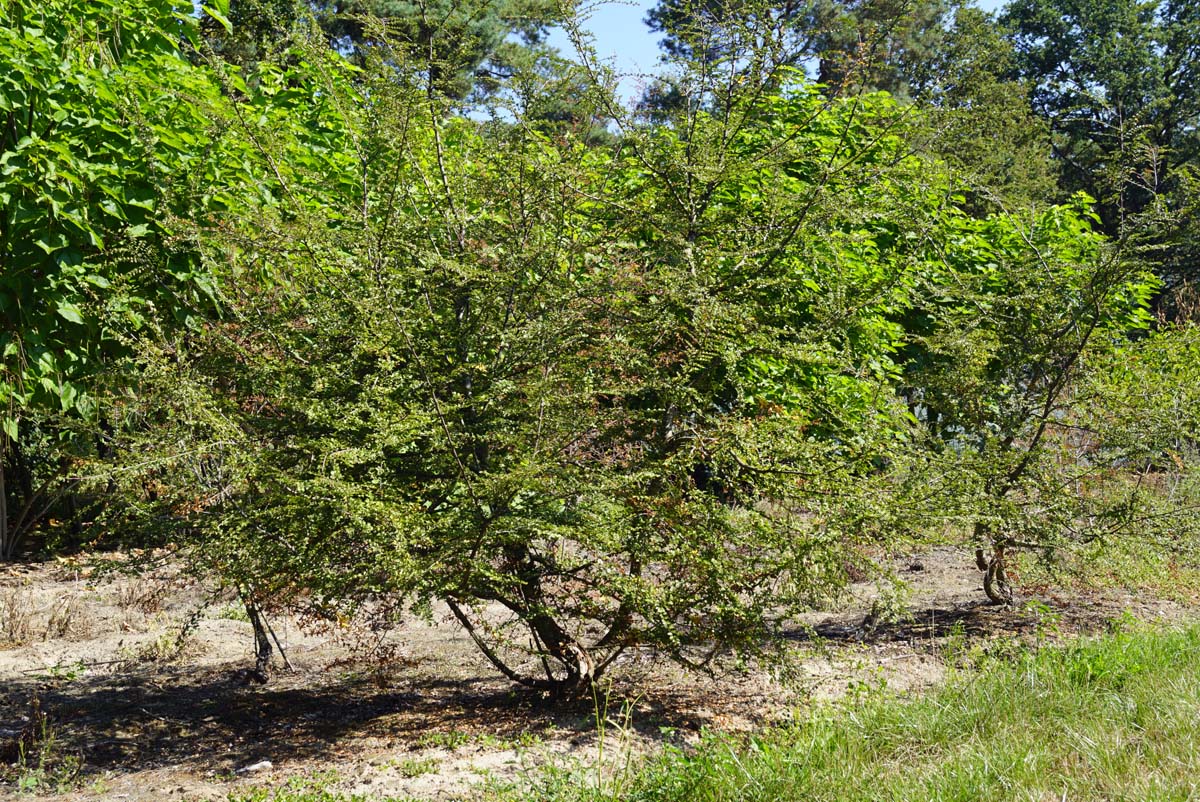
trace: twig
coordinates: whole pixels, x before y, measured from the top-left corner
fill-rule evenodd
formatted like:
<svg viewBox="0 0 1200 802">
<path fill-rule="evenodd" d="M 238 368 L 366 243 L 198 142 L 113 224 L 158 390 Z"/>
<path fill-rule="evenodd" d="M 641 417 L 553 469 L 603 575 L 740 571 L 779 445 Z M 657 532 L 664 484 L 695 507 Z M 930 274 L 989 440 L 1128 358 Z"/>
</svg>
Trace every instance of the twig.
<svg viewBox="0 0 1200 802">
<path fill-rule="evenodd" d="M 108 665 L 121 664 L 128 662 L 126 659 L 110 660 L 89 662 L 59 663 L 52 666 L 36 669 L 28 669 L 22 670 L 22 673 L 28 675 L 50 672 L 68 668 L 89 668 Z"/>
</svg>

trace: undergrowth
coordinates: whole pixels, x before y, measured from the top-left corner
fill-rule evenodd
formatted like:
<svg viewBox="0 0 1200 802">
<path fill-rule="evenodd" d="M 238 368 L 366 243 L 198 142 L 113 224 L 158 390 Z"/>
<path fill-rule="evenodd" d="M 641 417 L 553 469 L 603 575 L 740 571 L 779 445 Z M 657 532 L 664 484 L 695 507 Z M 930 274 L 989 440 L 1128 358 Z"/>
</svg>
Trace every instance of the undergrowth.
<svg viewBox="0 0 1200 802">
<path fill-rule="evenodd" d="M 507 798 L 512 802 L 749 802 L 753 800 L 890 800 L 894 802 L 941 800 L 1186 800 L 1200 797 L 1200 671 L 1200 626 L 1175 631 L 1124 630 L 1058 647 L 1018 653 L 991 662 L 979 670 L 960 673 L 943 687 L 916 698 L 902 699 L 883 691 L 806 713 L 794 724 L 749 738 L 710 735 L 694 748 L 672 749 L 633 772 L 607 775 L 591 766 L 549 770 Z"/>
</svg>

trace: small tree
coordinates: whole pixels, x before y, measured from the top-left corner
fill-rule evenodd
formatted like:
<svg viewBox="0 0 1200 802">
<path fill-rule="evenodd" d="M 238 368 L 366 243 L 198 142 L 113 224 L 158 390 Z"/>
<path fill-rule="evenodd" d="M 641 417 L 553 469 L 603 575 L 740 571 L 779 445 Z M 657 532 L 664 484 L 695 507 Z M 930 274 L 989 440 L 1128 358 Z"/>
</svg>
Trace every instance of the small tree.
<svg viewBox="0 0 1200 802">
<path fill-rule="evenodd" d="M 889 393 L 907 288 L 902 220 L 938 215 L 942 187 L 903 148 L 903 114 L 882 95 L 829 102 L 807 88 L 770 96 L 762 86 L 697 102 L 672 126 L 642 128 L 626 119 L 623 141 L 604 150 L 524 126 L 457 119 L 393 51 L 376 51 L 360 75 L 320 78 L 311 66 L 336 55 L 294 57 L 289 90 L 329 105 L 319 125 L 353 157 L 305 167 L 286 134 L 256 140 L 286 181 L 235 225 L 203 234 L 223 270 L 230 320 L 147 358 L 147 385 L 158 388 L 152 440 L 161 456 L 154 510 L 186 537 L 193 564 L 253 592 L 262 605 L 291 605 L 328 617 L 397 598 L 445 604 L 496 668 L 515 681 L 565 694 L 585 689 L 629 647 L 653 646 L 696 668 L 724 648 L 762 654 L 789 616 L 842 587 L 858 543 L 882 533 L 853 501 L 895 440 L 900 411 Z"/>
<path fill-rule="evenodd" d="M 1083 401 L 1077 393 L 1089 362 L 1149 323 L 1147 304 L 1156 282 L 1096 232 L 1087 197 L 1078 197 L 1072 206 L 1050 207 L 1026 226 L 1010 216 L 993 216 L 980 221 L 962 217 L 936 246 L 920 299 L 911 313 L 910 326 L 915 335 L 906 366 L 906 392 L 913 410 L 929 430 L 934 451 L 958 477 L 952 484 L 959 498 L 948 503 L 973 521 L 973 536 L 988 598 L 997 603 L 1011 603 L 1014 594 L 1006 571 L 1008 554 L 1015 549 L 1037 549 L 1051 554 L 1078 533 L 1084 499 L 1072 490 L 1072 480 L 1063 463 L 1063 448 Z"/>
<path fill-rule="evenodd" d="M 1162 560 L 1181 560 L 1196 566 L 1200 515 L 1200 472 L 1200 333 L 1194 325 L 1166 326 L 1135 340 L 1121 343 L 1091 361 L 1077 391 L 1081 404 L 1074 421 L 1075 439 L 1084 458 L 1078 460 L 1091 468 L 1077 485 L 1090 502 L 1091 524 L 1086 536 L 1099 549 L 1134 530 L 1138 549 L 1151 548 Z"/>
</svg>

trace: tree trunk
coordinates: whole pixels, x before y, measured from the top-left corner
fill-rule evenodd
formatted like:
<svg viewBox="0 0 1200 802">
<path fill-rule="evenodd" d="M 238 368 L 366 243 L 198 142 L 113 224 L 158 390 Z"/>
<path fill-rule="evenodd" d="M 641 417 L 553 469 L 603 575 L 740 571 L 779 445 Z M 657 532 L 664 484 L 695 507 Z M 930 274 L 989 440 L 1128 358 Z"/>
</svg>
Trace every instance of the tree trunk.
<svg viewBox="0 0 1200 802">
<path fill-rule="evenodd" d="M 7 493 L 5 470 L 6 453 L 3 444 L 0 442 L 0 560 L 8 560 L 12 557 L 9 539 Z"/>
<path fill-rule="evenodd" d="M 243 602 L 254 633 L 256 662 L 254 671 L 250 675 L 253 680 L 265 684 L 269 679 L 269 673 L 272 650 L 271 643 L 263 617 L 256 604 L 244 598 Z"/>
<path fill-rule="evenodd" d="M 556 695 L 571 697 L 579 695 L 589 689 L 595 678 L 595 662 L 587 650 L 572 637 L 549 614 L 537 613 L 530 616 L 527 623 L 536 640 L 544 646 L 548 656 L 552 657 L 566 673 L 566 677 L 556 677 L 547 670 L 548 678 Z"/>
<path fill-rule="evenodd" d="M 597 671 L 593 657 L 551 617 L 544 613 L 533 613 L 509 600 L 497 599 L 520 618 L 530 631 L 538 654 L 541 658 L 545 673 L 545 679 L 526 676 L 513 669 L 501 657 L 485 640 L 454 597 L 446 597 L 445 600 L 451 611 L 486 658 L 503 674 L 511 680 L 524 686 L 550 692 L 556 697 L 577 697 L 589 689 L 596 678 Z M 565 677 L 555 676 L 552 661 L 566 673 Z"/>
<path fill-rule="evenodd" d="M 509 568 L 519 580 L 520 600 L 501 601 L 524 622 L 542 655 L 549 658 L 567 675 L 563 677 L 554 676 L 551 661 L 543 660 L 548 685 L 556 695 L 575 696 L 587 690 L 595 679 L 595 661 L 587 650 L 546 610 L 542 582 L 544 577 L 543 570 L 535 561 L 529 550 L 523 545 L 512 545 L 505 548 Z"/>
<path fill-rule="evenodd" d="M 1005 570 L 1005 546 L 999 545 L 994 548 L 991 559 L 987 562 L 987 569 L 984 576 L 984 591 L 988 598 L 993 604 L 1002 605 L 1011 605 L 1014 600 L 1014 595 Z"/>
</svg>

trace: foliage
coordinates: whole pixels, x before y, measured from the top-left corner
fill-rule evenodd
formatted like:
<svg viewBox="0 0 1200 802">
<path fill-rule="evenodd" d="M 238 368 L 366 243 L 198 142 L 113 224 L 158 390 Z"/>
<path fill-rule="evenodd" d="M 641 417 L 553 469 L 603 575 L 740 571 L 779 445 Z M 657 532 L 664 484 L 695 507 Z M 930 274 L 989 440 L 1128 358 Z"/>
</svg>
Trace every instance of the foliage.
<svg viewBox="0 0 1200 802">
<path fill-rule="evenodd" d="M 199 214 L 218 174 L 213 162 L 219 89 L 211 74 L 188 60 L 187 51 L 198 32 L 191 8 L 160 0 L 109 0 L 98 2 L 5 0 L 0 9 L 7 22 L 0 31 L 0 114 L 5 122 L 0 133 L 0 408 L 0 556 L 10 557 L 21 532 L 42 515 L 53 497 L 43 486 L 55 472 L 33 473 L 20 449 L 37 427 L 60 454 L 79 449 L 80 443 L 57 418 L 96 420 L 98 413 L 97 387 L 114 377 L 113 364 L 128 353 L 129 337 L 150 326 L 190 324 L 194 315 L 212 307 L 214 286 L 199 261 L 196 241 L 182 234 L 174 219 Z M 5 467 L 14 479 L 5 487 Z"/>
<path fill-rule="evenodd" d="M 199 20 L 204 47 L 225 62 L 245 68 L 251 68 L 259 62 L 270 59 L 270 55 L 278 44 L 287 41 L 294 25 L 305 17 L 305 4 L 290 0 L 229 0 L 216 8 L 209 6 L 208 11 Z"/>
<path fill-rule="evenodd" d="M 803 68 L 807 62 L 815 62 L 815 80 L 824 85 L 829 93 L 841 93 L 856 89 L 885 90 L 902 97 L 908 95 L 918 72 L 940 47 L 955 4 L 944 0 L 897 1 L 889 0 L 809 0 L 781 3 L 731 3 L 718 0 L 661 0 L 649 13 L 646 21 L 651 29 L 664 35 L 661 45 L 670 58 L 705 62 L 720 61 L 750 63 L 760 59 L 769 62 L 773 69 L 780 67 Z"/>
<path fill-rule="evenodd" d="M 156 309 L 184 314 L 211 293 L 192 244 L 177 240 L 168 224 L 171 213 L 187 208 L 186 177 L 203 170 L 202 156 L 211 119 L 204 106 L 213 100 L 216 85 L 183 57 L 173 26 L 186 33 L 195 20 L 168 3 L 132 2 L 29 4 L 8 0 L 3 12 L 10 22 L 0 33 L 5 69 L 0 106 L 8 121 L 3 130 L 0 189 L 4 225 L 0 267 L 0 305 L 8 322 L 0 343 L 4 355 L 0 402 L 6 409 L 5 430 L 15 439 L 20 409 L 41 406 L 90 415 L 96 410 L 85 381 L 120 349 L 121 334 L 145 325 Z"/>
<path fill-rule="evenodd" d="M 1032 112 L 1028 86 L 1014 79 L 1016 52 L 992 16 L 970 6 L 958 8 L 936 52 L 912 69 L 911 93 L 925 109 L 929 130 L 927 148 L 950 165 L 968 201 L 966 208 L 979 217 L 994 212 L 1024 213 L 1062 198 L 1057 186 L 1058 168 L 1053 164 L 1049 125 Z"/>
<path fill-rule="evenodd" d="M 986 573 L 985 588 L 993 601 L 1011 601 L 1003 563 L 1007 548 L 1040 548 L 1049 554 L 1066 540 L 1090 537 L 1080 520 L 1098 518 L 1079 509 L 1080 496 L 1062 492 L 1062 485 L 1077 480 L 1061 462 L 1081 399 L 1075 392 L 1078 378 L 1090 361 L 1128 334 L 1148 326 L 1147 303 L 1157 284 L 1115 251 L 1105 252 L 1104 237 L 1095 231 L 1086 196 L 1069 206 L 1049 208 L 1027 227 L 1008 215 L 958 220 L 957 231 L 937 243 L 920 302 L 912 308 L 905 391 L 914 413 L 925 423 L 935 453 L 948 462 L 956 498 L 946 500 L 948 510 L 965 503 L 965 515 L 972 520 L 977 547 L 993 549 L 991 559 L 978 558 Z"/>
<path fill-rule="evenodd" d="M 1195 565 L 1197 537 L 1195 511 L 1200 504 L 1200 475 L 1197 471 L 1200 448 L 1197 406 L 1200 397 L 1200 338 L 1194 324 L 1163 328 L 1150 336 L 1111 350 L 1092 365 L 1078 393 L 1087 400 L 1076 424 L 1079 432 L 1089 435 L 1091 449 L 1090 462 L 1108 467 L 1107 477 L 1092 478 L 1089 494 L 1096 495 L 1106 484 L 1138 528 L 1142 544 L 1153 544 L 1155 553 Z M 1114 538 L 1110 520 L 1097 536 L 1103 541 Z"/>
<path fill-rule="evenodd" d="M 402 47 L 406 63 L 422 65 L 427 78 L 439 93 L 459 99 L 482 99 L 500 90 L 513 74 L 529 67 L 531 61 L 556 58 L 556 52 L 545 44 L 547 28 L 561 17 L 558 4 L 542 0 L 507 0 L 484 2 L 477 0 L 352 0 L 345 2 L 281 0 L 228 0 L 225 12 L 207 16 L 201 23 L 206 45 L 223 60 L 247 68 L 277 59 L 281 45 L 284 49 L 293 30 L 315 21 L 333 49 L 359 58 L 378 43 L 383 28 L 392 47 Z"/>
<path fill-rule="evenodd" d="M 1015 0 L 1002 15 L 1016 49 L 1018 72 L 1031 88 L 1034 111 L 1051 125 L 1056 158 L 1067 190 L 1083 190 L 1097 198 L 1106 233 L 1152 242 L 1160 249 L 1156 256 L 1169 286 L 1195 278 L 1189 240 L 1194 238 L 1194 228 L 1176 215 L 1187 206 L 1185 186 L 1197 167 L 1200 106 L 1196 52 L 1200 44 L 1200 17 L 1195 3 L 1176 0 Z"/>
<path fill-rule="evenodd" d="M 1032 85 L 1035 110 L 1051 122 L 1056 137 L 1055 146 L 1071 187 L 1086 190 L 1106 204 L 1105 224 L 1112 232 L 1119 210 L 1129 214 L 1143 208 L 1176 166 L 1195 158 L 1194 125 L 1198 111 L 1194 60 L 1195 4 L 1161 0 L 1137 3 L 1130 0 L 1018 0 L 1007 9 L 1002 20 L 1011 28 L 1020 72 Z"/>
<path fill-rule="evenodd" d="M 586 47 L 577 65 L 539 48 L 547 11 L 541 4 L 391 4 L 382 19 L 313 16 L 270 3 L 181 9 L 153 0 L 111 0 L 99 11 L 53 14 L 9 2 L 18 22 L 0 36 L 14 70 L 0 98 L 32 133 L 4 143 L 4 374 L 8 464 L 68 478 L 62 486 L 90 533 L 178 549 L 190 570 L 235 588 L 268 649 L 260 614 L 284 607 L 336 622 L 358 613 L 385 628 L 406 608 L 449 610 L 497 669 L 516 682 L 558 693 L 581 693 L 628 648 L 651 647 L 700 669 L 724 649 L 769 657 L 795 614 L 836 595 L 870 552 L 945 523 L 970 530 L 992 600 L 1012 600 L 1005 554 L 1021 548 L 1052 556 L 1134 532 L 1178 554 L 1193 536 L 1177 522 L 1195 494 L 1194 470 L 1196 349 L 1189 328 L 1150 334 L 1149 299 L 1158 287 L 1126 237 L 1109 241 L 1086 195 L 1054 206 L 1044 159 L 1026 170 L 1013 160 L 1045 156 L 1010 68 L 1030 54 L 1006 48 L 990 19 L 962 8 L 948 29 L 944 5 L 672 7 L 675 62 L 659 88 L 672 99 L 645 113 L 623 110 Z M 796 54 L 828 54 L 832 34 L 853 68 L 843 94 L 801 79 Z M 28 481 L 3 494 L 29 511 L 54 499 Z M 463 114 L 470 93 L 496 101 L 495 115 Z M 864 91 L 870 84 L 901 86 L 921 103 Z M 1005 140 L 992 154 L 982 138 L 996 128 Z M 948 45 L 940 61 L 924 52 L 935 40 Z"/>
<path fill-rule="evenodd" d="M 123 404 L 116 482 L 135 503 L 123 526 L 148 526 L 185 549 L 196 571 L 214 572 L 259 609 L 286 605 L 323 618 L 445 604 L 497 668 L 515 681 L 557 692 L 579 693 L 629 647 L 652 646 L 698 668 L 723 649 L 769 654 L 784 621 L 841 588 L 866 544 L 895 542 L 934 517 L 975 523 L 975 539 L 993 548 L 988 587 L 1005 599 L 1004 549 L 1060 546 L 1078 533 L 1082 500 L 1061 492 L 1056 436 L 1084 364 L 1146 324 L 1145 302 L 1154 285 L 1095 231 L 1085 198 L 1020 219 L 966 214 L 951 173 L 909 147 L 926 122 L 881 93 L 831 100 L 767 58 L 754 70 L 727 58 L 684 65 L 679 84 L 691 100 L 651 122 L 616 111 L 620 135 L 606 147 L 522 120 L 481 122 L 453 115 L 459 101 L 381 25 L 354 66 L 327 48 L 315 28 L 297 35 L 277 59 L 220 74 L 237 92 L 229 135 L 257 192 L 220 196 L 234 219 L 193 230 L 222 286 L 227 317 L 191 334 L 147 342 L 140 353 L 143 396 Z M 593 83 L 594 109 L 617 109 Z"/>
<path fill-rule="evenodd" d="M 547 0 L 352 0 L 342 3 L 314 2 L 321 24 L 339 47 L 349 46 L 361 52 L 380 41 L 379 22 L 386 30 L 387 46 L 403 50 L 404 63 L 419 66 L 431 86 L 440 95 L 453 98 L 485 97 L 498 91 L 514 73 L 528 67 L 531 60 L 556 55 L 544 42 L 548 27 L 561 18 L 560 4 Z"/>
<path fill-rule="evenodd" d="M 358 163 L 330 163 L 303 195 L 247 211 L 253 237 L 214 237 L 235 316 L 148 363 L 147 381 L 175 434 L 152 433 L 173 466 L 153 507 L 184 526 L 197 562 L 267 604 L 291 604 L 330 617 L 391 596 L 446 603 L 502 672 L 536 686 L 575 692 L 632 645 L 653 645 L 692 665 L 704 665 L 719 648 L 761 651 L 788 615 L 840 588 L 853 544 L 883 535 L 871 475 L 908 423 L 890 394 L 913 247 L 898 231 L 905 220 L 936 226 L 946 188 L 903 149 L 904 116 L 882 95 L 829 104 L 808 88 L 746 101 L 732 117 L 699 112 L 678 129 L 651 128 L 604 152 L 513 126 L 484 126 L 443 116 L 420 73 L 411 80 L 384 57 L 357 81 L 323 84 L 332 108 L 354 108 L 370 97 L 371 116 L 329 118 L 358 149 Z M 529 637 L 546 675 L 535 679 L 511 654 Z"/>
</svg>

